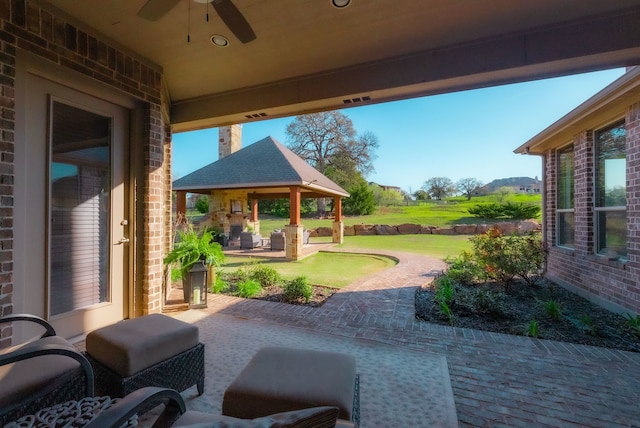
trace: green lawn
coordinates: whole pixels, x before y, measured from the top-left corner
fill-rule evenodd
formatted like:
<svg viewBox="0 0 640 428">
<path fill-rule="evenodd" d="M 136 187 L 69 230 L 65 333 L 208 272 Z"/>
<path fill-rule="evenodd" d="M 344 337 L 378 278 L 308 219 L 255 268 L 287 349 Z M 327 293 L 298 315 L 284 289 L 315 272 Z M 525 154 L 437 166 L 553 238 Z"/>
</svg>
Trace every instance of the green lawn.
<svg viewBox="0 0 640 428">
<path fill-rule="evenodd" d="M 271 266 L 287 279 L 303 275 L 313 283 L 341 287 L 346 285 L 361 277 L 392 266 L 394 262 L 386 257 L 353 254 L 319 253 L 296 262 L 256 257 L 228 257 L 223 267 L 226 271 L 238 269 L 247 264 L 258 263 Z M 468 201 L 464 197 L 451 198 L 445 202 L 430 201 L 418 206 L 379 207 L 374 214 L 368 216 L 344 217 L 344 225 L 365 224 L 376 224 L 397 225 L 407 223 L 444 227 L 459 224 L 487 223 L 488 221 L 469 216 L 467 210 L 478 203 L 497 202 L 495 195 L 485 197 L 475 197 Z M 457 256 L 462 252 L 471 248 L 469 236 L 463 235 L 426 235 L 352 236 L 345 236 L 343 244 L 337 247 L 346 250 L 369 250 L 374 253 L 378 250 L 396 251 L 414 253 L 444 259 Z M 267 237 L 275 228 L 282 228 L 288 223 L 288 219 L 260 216 L 260 233 Z M 541 204 L 541 195 L 516 194 L 508 197 L 509 201 Z M 305 228 L 332 227 L 332 220 L 309 219 L 305 218 L 303 224 Z M 330 237 L 312 238 L 311 242 L 332 242 Z"/>
<path fill-rule="evenodd" d="M 468 213 L 468 209 L 477 204 L 493 202 L 498 201 L 496 196 L 477 196 L 468 201 L 463 197 L 450 198 L 445 201 L 425 201 L 422 205 L 412 206 L 378 207 L 374 213 L 366 216 L 344 216 L 344 225 L 367 224 L 375 224 L 396 225 L 407 223 L 444 227 L 459 224 L 491 223 L 505 220 L 487 220 L 474 217 Z M 261 233 L 266 236 L 275 229 L 284 227 L 288 222 L 288 218 L 276 218 L 260 215 Z M 507 201 L 529 203 L 541 205 L 542 201 L 540 194 L 514 194 L 504 199 Z M 332 227 L 332 220 L 322 220 L 303 217 L 302 221 L 305 228 Z"/>
<path fill-rule="evenodd" d="M 343 287 L 360 278 L 393 266 L 397 263 L 390 258 L 377 256 L 343 253 L 336 253 L 320 252 L 295 262 L 288 262 L 284 260 L 262 258 L 258 257 L 244 257 L 228 256 L 223 266 L 224 270 L 228 272 L 256 263 L 276 269 L 285 279 L 290 280 L 299 276 L 306 276 L 312 284 L 336 287 Z"/>
<path fill-rule="evenodd" d="M 457 256 L 463 251 L 471 249 L 468 235 L 424 235 L 403 235 L 381 236 L 376 235 L 370 236 L 348 236 L 344 238 L 344 243 L 337 247 L 348 250 L 351 249 L 369 249 L 373 251 L 377 249 L 413 253 L 444 259 L 450 256 L 453 257 Z"/>
</svg>

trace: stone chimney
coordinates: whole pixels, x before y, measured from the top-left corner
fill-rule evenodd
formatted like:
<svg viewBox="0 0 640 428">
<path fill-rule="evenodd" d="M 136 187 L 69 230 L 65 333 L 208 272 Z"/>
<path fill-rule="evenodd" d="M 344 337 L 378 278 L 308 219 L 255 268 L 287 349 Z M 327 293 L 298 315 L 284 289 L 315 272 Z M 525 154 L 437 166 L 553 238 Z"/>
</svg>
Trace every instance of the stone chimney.
<svg viewBox="0 0 640 428">
<path fill-rule="evenodd" d="M 242 124 L 235 124 L 233 125 L 219 127 L 219 134 L 218 159 L 221 159 L 241 149 L 242 147 Z"/>
</svg>

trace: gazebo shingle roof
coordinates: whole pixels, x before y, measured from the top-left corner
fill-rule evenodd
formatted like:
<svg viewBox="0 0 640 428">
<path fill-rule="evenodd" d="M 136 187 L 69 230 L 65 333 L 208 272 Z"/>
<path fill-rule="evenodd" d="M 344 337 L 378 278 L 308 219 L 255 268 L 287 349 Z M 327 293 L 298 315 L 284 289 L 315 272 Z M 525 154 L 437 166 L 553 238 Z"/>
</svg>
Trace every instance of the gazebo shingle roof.
<svg viewBox="0 0 640 428">
<path fill-rule="evenodd" d="M 251 189 L 255 194 L 265 193 L 272 194 L 282 193 L 282 197 L 288 197 L 288 189 L 292 186 L 298 186 L 302 188 L 303 198 L 305 193 L 311 193 L 316 195 L 349 197 L 348 192 L 319 172 L 289 149 L 271 137 L 267 137 L 261 140 L 195 171 L 173 182 L 173 190 L 196 192 L 218 189 Z"/>
</svg>

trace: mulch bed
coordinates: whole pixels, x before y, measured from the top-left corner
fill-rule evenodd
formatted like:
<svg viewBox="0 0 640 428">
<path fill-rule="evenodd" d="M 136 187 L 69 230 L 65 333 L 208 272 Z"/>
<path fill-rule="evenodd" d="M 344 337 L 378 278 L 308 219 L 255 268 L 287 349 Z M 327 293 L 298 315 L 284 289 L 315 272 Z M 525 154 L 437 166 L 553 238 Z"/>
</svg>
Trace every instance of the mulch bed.
<svg viewBox="0 0 640 428">
<path fill-rule="evenodd" d="M 631 327 L 627 318 L 609 311 L 553 283 L 543 281 L 538 285 L 531 286 L 521 281 L 512 285 L 508 291 L 502 294 L 487 306 L 494 304 L 500 309 L 482 314 L 468 310 L 468 306 L 462 307 L 452 304 L 451 308 L 454 315 L 453 326 L 517 335 L 530 335 L 530 320 L 537 320 L 539 338 L 590 345 L 636 352 L 640 352 L 640 331 Z M 450 325 L 448 317 L 444 316 L 434 298 L 433 290 L 428 286 L 417 289 L 415 297 L 415 314 L 417 318 L 432 323 Z M 560 316 L 558 320 L 553 320 L 544 304 L 552 300 L 556 301 L 560 309 Z M 497 284 L 488 283 L 466 287 L 484 287 L 489 291 L 504 291 Z"/>
</svg>

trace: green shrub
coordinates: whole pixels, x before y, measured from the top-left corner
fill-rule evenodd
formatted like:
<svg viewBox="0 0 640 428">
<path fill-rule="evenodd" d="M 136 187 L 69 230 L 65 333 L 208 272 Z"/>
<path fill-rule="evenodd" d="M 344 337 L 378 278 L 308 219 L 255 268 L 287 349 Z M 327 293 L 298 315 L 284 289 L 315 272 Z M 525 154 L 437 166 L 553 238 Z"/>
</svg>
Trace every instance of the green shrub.
<svg viewBox="0 0 640 428">
<path fill-rule="evenodd" d="M 537 279 L 537 274 L 542 267 L 544 259 L 544 251 L 540 236 L 533 233 L 522 235 L 517 234 L 509 235 L 504 235 L 497 229 L 493 228 L 483 234 L 470 238 L 473 248 L 473 256 L 488 277 L 497 280 L 507 289 L 516 276 L 521 278 L 532 286 Z"/>
<path fill-rule="evenodd" d="M 468 212 L 472 215 L 479 218 L 490 219 L 494 219 L 500 217 L 504 215 L 503 209 L 501 204 L 495 203 L 486 203 L 484 204 L 478 204 L 468 209 Z"/>
<path fill-rule="evenodd" d="M 521 220 L 537 218 L 541 210 L 540 206 L 535 204 L 519 202 L 502 202 L 500 203 L 492 203 L 478 204 L 468 209 L 468 212 L 474 216 L 479 218 L 490 219 L 494 219 L 503 217 L 508 219 Z"/>
<path fill-rule="evenodd" d="M 479 314 L 495 318 L 509 318 L 511 312 L 511 308 L 508 304 L 507 296 L 502 292 L 481 287 L 465 287 L 457 290 L 456 299 L 456 305 L 460 310 L 469 312 L 475 314 Z"/>
<path fill-rule="evenodd" d="M 195 207 L 198 212 L 202 214 L 206 214 L 209 210 L 209 205 L 208 198 L 203 197 L 199 197 L 201 198 L 198 198 L 195 204 Z"/>
<path fill-rule="evenodd" d="M 294 302 L 303 299 L 307 302 L 309 301 L 313 292 L 312 286 L 308 283 L 308 279 L 304 276 L 299 276 L 288 282 L 284 285 L 283 296 L 286 302 Z"/>
<path fill-rule="evenodd" d="M 229 289 L 230 285 L 227 281 L 224 280 L 222 275 L 220 273 L 216 275 L 216 277 L 215 282 L 212 287 L 211 292 L 218 294 L 222 293 L 227 290 Z"/>
<path fill-rule="evenodd" d="M 528 204 L 521 202 L 505 202 L 502 206 L 503 215 L 510 219 L 519 220 L 523 220 L 536 218 L 539 214 L 541 210 L 540 206 L 532 204 Z"/>
<path fill-rule="evenodd" d="M 281 276 L 276 270 L 268 266 L 258 265 L 253 268 L 250 274 L 250 278 L 259 282 L 263 287 L 267 287 L 272 286 L 278 284 L 281 280 Z"/>
<path fill-rule="evenodd" d="M 481 280 L 485 279 L 484 271 L 478 264 L 471 253 L 465 251 L 459 256 L 453 259 L 447 259 L 446 261 L 449 265 L 446 275 L 455 282 L 464 285 L 469 285 L 474 284 L 477 280 Z"/>
<path fill-rule="evenodd" d="M 247 279 L 242 281 L 237 284 L 237 292 L 238 296 L 245 298 L 251 298 L 261 293 L 262 291 L 262 287 L 256 280 Z"/>
</svg>

